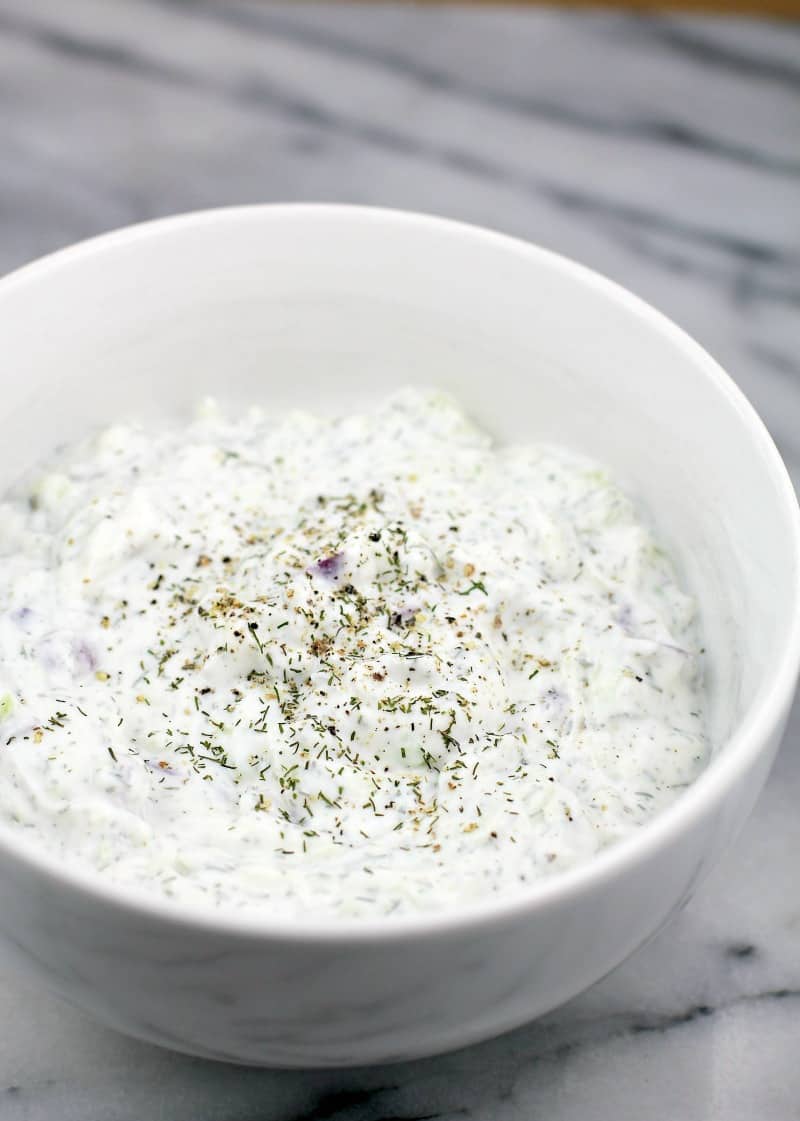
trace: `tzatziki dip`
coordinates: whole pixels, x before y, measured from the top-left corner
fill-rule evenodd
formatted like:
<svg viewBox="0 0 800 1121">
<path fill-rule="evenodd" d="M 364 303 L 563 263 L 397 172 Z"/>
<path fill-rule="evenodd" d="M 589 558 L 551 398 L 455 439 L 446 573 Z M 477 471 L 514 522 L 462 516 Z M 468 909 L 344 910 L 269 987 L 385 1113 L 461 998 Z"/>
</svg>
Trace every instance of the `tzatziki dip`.
<svg viewBox="0 0 800 1121">
<path fill-rule="evenodd" d="M 190 424 L 114 426 L 65 453 L 0 505 L 0 820 L 67 863 L 90 866 L 108 880 L 170 897 L 287 917 L 368 916 L 434 910 L 509 892 L 587 860 L 664 810 L 697 775 L 707 760 L 701 640 L 694 607 L 640 513 L 600 466 L 558 446 L 497 446 L 442 394 L 407 389 L 372 410 L 329 419 L 302 412 L 227 416 L 208 401 Z"/>
</svg>

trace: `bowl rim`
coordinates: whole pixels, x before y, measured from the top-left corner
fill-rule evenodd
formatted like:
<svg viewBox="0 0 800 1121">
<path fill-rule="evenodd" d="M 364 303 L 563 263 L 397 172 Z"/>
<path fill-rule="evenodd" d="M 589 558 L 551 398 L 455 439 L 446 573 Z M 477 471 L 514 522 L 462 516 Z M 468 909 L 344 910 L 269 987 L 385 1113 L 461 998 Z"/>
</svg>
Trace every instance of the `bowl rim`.
<svg viewBox="0 0 800 1121">
<path fill-rule="evenodd" d="M 788 471 L 763 421 L 738 386 L 709 353 L 671 319 L 618 283 L 568 257 L 534 243 L 481 226 L 421 212 L 342 203 L 290 202 L 239 205 L 187 212 L 129 225 L 76 243 L 39 258 L 0 277 L 0 308 L 5 295 L 91 257 L 192 227 L 270 221 L 354 221 L 388 227 L 414 226 L 429 233 L 485 245 L 522 258 L 536 259 L 558 273 L 605 296 L 658 333 L 668 337 L 688 363 L 709 380 L 738 415 L 762 458 L 781 505 L 796 578 L 793 603 L 786 605 L 791 621 L 782 647 L 773 659 L 777 667 L 760 687 L 739 724 L 691 786 L 675 802 L 632 833 L 573 868 L 516 890 L 435 911 L 361 918 L 292 918 L 272 916 L 259 909 L 232 909 L 197 901 L 181 901 L 150 894 L 140 886 L 115 884 L 91 867 L 64 867 L 57 856 L 30 843 L 25 835 L 0 822 L 0 858 L 15 860 L 31 872 L 102 904 L 174 926 L 190 926 L 221 936 L 302 942 L 372 942 L 442 935 L 460 929 L 476 930 L 507 921 L 521 920 L 538 909 L 551 907 L 606 883 L 669 844 L 723 799 L 727 791 L 767 747 L 792 699 L 800 665 L 800 509 Z"/>
</svg>

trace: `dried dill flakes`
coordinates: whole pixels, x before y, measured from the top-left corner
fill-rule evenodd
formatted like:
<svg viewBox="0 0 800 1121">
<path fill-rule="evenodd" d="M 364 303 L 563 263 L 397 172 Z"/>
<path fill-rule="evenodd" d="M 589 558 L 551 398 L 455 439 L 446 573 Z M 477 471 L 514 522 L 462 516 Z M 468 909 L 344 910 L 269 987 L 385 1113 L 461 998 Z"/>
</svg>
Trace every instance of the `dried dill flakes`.
<svg viewBox="0 0 800 1121">
<path fill-rule="evenodd" d="M 104 436 L 65 480 L 87 520 L 70 524 L 64 576 L 71 599 L 48 657 L 61 658 L 58 698 L 42 703 L 35 659 L 28 658 L 24 688 L 10 678 L 0 702 L 6 744 L 0 753 L 0 780 L 12 776 L 16 751 L 41 768 L 42 781 L 63 783 L 64 801 L 79 806 L 87 782 L 100 791 L 113 821 L 107 854 L 120 878 L 137 877 L 135 853 L 146 853 L 154 883 L 170 890 L 297 913 L 349 908 L 358 913 L 411 909 L 509 887 L 591 855 L 604 838 L 644 820 L 691 780 L 704 754 L 700 679 L 689 669 L 696 644 L 689 605 L 626 499 L 576 457 L 535 448 L 497 453 L 446 398 L 404 390 L 368 417 L 324 421 L 305 415 L 227 420 L 210 410 L 198 424 L 157 433 L 118 430 Z M 20 650 L 36 651 L 38 616 L 17 603 Z M 656 731 L 650 747 L 637 735 L 642 720 Z M 37 500 L 39 522 L 48 518 L 46 487 Z M 98 859 L 88 832 L 80 858 Z M 635 775 L 628 760 L 646 760 Z"/>
</svg>

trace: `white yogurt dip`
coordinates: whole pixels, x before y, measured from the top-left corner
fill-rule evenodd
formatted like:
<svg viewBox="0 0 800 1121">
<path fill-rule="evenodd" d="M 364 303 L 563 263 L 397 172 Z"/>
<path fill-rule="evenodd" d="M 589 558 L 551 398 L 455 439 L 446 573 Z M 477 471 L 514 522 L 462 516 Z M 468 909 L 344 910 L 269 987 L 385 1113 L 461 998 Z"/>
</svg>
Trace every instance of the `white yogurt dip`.
<svg viewBox="0 0 800 1121">
<path fill-rule="evenodd" d="M 678 588 L 672 567 L 631 503 L 596 465 L 558 447 L 495 447 L 447 397 L 405 389 L 372 412 L 331 420 L 300 413 L 227 419 L 210 406 L 193 423 L 163 428 L 116 426 L 66 454 L 30 487 L 0 505 L 0 817 L 58 855 L 93 866 L 111 880 L 167 895 L 288 916 L 369 915 L 437 909 L 511 890 L 584 861 L 660 812 L 699 773 L 707 755 L 700 648 L 693 602 Z"/>
</svg>

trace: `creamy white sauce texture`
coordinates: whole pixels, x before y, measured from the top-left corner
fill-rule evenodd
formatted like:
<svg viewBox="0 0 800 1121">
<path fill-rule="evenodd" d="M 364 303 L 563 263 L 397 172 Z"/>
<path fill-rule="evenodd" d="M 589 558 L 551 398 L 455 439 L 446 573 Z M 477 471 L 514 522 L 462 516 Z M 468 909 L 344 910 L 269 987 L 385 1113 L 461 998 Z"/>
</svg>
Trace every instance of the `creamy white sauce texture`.
<svg viewBox="0 0 800 1121">
<path fill-rule="evenodd" d="M 193 423 L 159 428 L 117 425 L 75 449 L 0 507 L 0 817 L 66 860 L 93 866 L 111 880 L 171 896 L 292 917 L 405 913 L 433 910 L 509 891 L 582 862 L 663 810 L 700 771 L 708 754 L 695 604 L 678 588 L 672 566 L 629 501 L 598 466 L 558 447 L 495 447 L 446 396 L 405 389 L 371 412 L 329 420 L 302 413 L 225 417 L 208 403 Z"/>
</svg>

